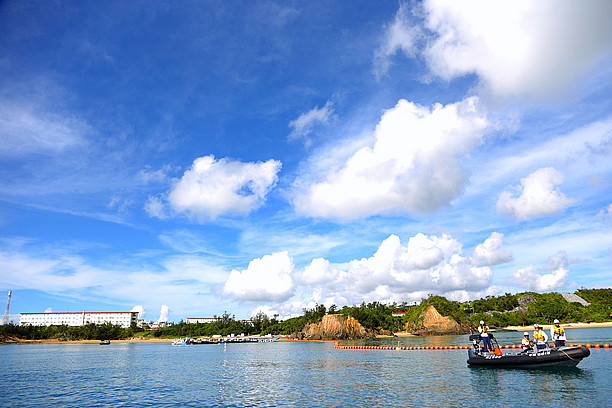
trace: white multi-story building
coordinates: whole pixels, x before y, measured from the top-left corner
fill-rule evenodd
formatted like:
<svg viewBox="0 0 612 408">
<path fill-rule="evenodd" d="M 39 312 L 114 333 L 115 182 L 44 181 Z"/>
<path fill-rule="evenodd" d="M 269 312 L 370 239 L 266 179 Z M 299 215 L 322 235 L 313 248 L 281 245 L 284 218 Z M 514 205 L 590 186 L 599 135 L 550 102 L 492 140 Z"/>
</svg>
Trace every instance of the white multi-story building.
<svg viewBox="0 0 612 408">
<path fill-rule="evenodd" d="M 130 327 L 132 323 L 137 324 L 138 312 L 84 312 L 68 312 L 30 313 L 20 313 L 20 325 L 44 326 L 57 325 L 80 326 L 92 323 L 97 324 L 101 324 L 110 323 L 115 325 L 119 325 L 123 327 Z"/>
</svg>

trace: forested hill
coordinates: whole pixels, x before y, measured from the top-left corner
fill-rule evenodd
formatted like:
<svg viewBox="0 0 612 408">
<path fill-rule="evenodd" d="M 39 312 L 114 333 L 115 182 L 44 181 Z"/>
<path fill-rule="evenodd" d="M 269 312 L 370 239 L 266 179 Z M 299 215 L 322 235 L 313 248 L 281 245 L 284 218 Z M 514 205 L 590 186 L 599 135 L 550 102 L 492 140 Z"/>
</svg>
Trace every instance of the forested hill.
<svg viewBox="0 0 612 408">
<path fill-rule="evenodd" d="M 603 322 L 612 320 L 612 288 L 606 289 L 580 289 L 574 293 L 590 304 L 585 306 L 578 302 L 569 302 L 559 293 L 554 292 L 545 294 L 530 292 L 515 294 L 506 294 L 499 296 L 489 296 L 485 298 L 469 302 L 454 302 L 438 296 L 431 296 L 410 312 L 406 318 L 407 323 L 412 319 L 418 319 L 418 311 L 426 305 L 433 305 L 443 315 L 451 317 L 459 323 L 476 326 L 480 320 L 485 320 L 490 327 L 499 327 L 529 325 L 536 323 L 543 324 L 551 324 L 555 318 L 565 323 L 578 322 Z"/>
<path fill-rule="evenodd" d="M 308 323 L 319 321 L 327 313 L 340 313 L 354 317 L 366 328 L 372 330 L 397 332 L 419 326 L 425 310 L 432 304 L 441 315 L 450 317 L 463 327 L 476 326 L 480 320 L 485 320 L 490 327 L 500 328 L 508 326 L 530 325 L 535 323 L 551 324 L 554 319 L 560 319 L 563 323 L 580 322 L 597 322 L 612 321 L 612 288 L 605 289 L 580 289 L 574 293 L 591 305 L 585 306 L 576 302 L 567 302 L 561 293 L 543 293 L 528 292 L 516 294 L 507 293 L 500 296 L 489 296 L 482 299 L 466 302 L 450 301 L 444 297 L 431 295 L 426 299 L 422 299 L 419 305 L 397 304 L 383 304 L 378 302 L 364 303 L 358 306 L 345 306 L 338 310 L 334 305 L 328 309 L 321 305 L 309 310 L 304 310 L 304 315 L 265 327 L 265 333 L 289 334 L 299 331 Z M 398 316 L 392 316 L 395 314 L 404 313 Z"/>
</svg>

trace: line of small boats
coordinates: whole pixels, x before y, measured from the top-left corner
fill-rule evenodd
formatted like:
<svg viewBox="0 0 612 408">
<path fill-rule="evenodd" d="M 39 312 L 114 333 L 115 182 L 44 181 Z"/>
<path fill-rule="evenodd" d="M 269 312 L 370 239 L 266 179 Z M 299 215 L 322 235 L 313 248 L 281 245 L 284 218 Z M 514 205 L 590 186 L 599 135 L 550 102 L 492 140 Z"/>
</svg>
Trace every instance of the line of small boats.
<svg viewBox="0 0 612 408">
<path fill-rule="evenodd" d="M 185 337 L 173 341 L 171 345 L 180 346 L 190 345 L 211 344 L 216 344 L 239 343 L 260 343 L 273 342 L 279 339 L 276 337 L 244 337 L 212 338 L 200 338 L 196 339 Z"/>
</svg>

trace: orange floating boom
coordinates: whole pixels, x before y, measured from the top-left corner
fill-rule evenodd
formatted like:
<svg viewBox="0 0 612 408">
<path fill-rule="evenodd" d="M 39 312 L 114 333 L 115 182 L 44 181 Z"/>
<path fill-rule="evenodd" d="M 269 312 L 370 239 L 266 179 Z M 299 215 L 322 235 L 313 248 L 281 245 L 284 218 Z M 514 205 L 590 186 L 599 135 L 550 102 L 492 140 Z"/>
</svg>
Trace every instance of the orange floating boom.
<svg viewBox="0 0 612 408">
<path fill-rule="evenodd" d="M 349 349 L 372 350 L 445 350 L 465 350 L 470 348 L 470 346 L 459 346 L 455 345 L 447 346 L 378 346 L 355 346 L 341 345 L 340 342 L 336 342 L 333 348 L 340 349 Z M 610 343 L 605 343 L 601 344 L 597 343 L 591 344 L 590 342 L 585 344 L 568 344 L 569 347 L 581 347 L 583 346 L 588 348 L 603 349 L 610 349 Z M 518 349 L 522 348 L 522 345 L 505 345 L 499 347 L 506 349 Z"/>
</svg>

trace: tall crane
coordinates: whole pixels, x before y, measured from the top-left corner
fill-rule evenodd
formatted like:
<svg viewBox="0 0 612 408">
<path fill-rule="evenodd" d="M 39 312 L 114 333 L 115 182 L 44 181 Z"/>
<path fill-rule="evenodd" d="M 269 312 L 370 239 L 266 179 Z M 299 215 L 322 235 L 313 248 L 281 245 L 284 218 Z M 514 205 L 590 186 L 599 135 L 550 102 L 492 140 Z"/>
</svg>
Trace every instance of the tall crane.
<svg viewBox="0 0 612 408">
<path fill-rule="evenodd" d="M 12 291 L 9 290 L 8 293 L 8 298 L 6 307 L 4 315 L 2 322 L 3 325 L 9 324 L 10 301 L 11 302 Z"/>
</svg>

